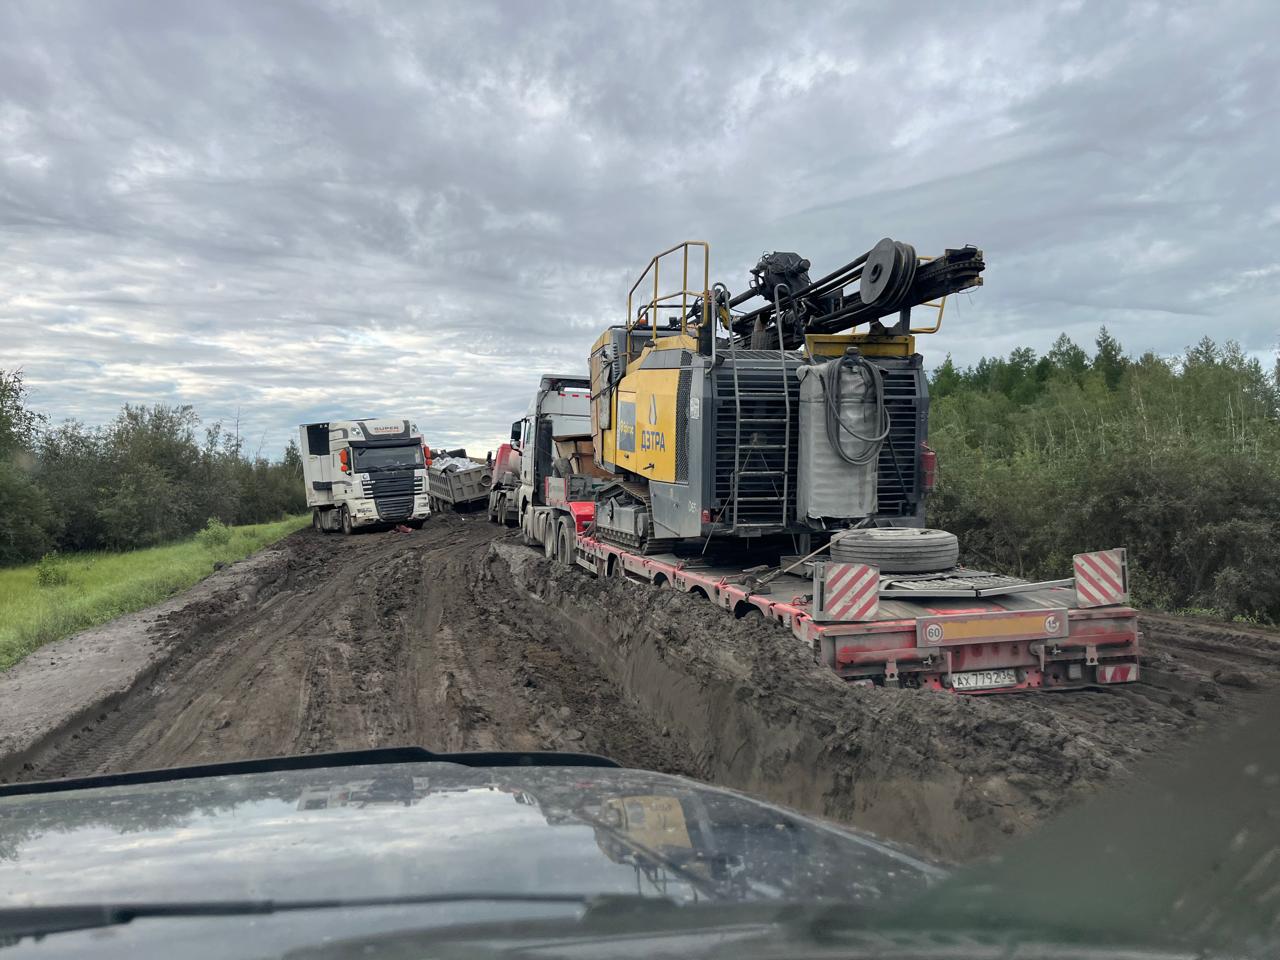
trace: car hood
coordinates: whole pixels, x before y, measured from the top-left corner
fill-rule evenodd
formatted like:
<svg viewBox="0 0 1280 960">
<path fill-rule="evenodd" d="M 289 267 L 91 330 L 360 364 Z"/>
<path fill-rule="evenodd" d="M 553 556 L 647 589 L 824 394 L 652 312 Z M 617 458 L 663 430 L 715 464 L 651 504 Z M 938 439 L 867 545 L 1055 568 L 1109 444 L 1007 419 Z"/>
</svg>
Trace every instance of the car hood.
<svg viewBox="0 0 1280 960">
<path fill-rule="evenodd" d="M 458 892 L 651 894 L 681 901 L 719 899 L 732 901 L 832 899 L 871 905 L 904 901 L 940 874 L 935 867 L 890 845 L 733 793 L 677 777 L 623 769 L 561 767 L 491 768 L 424 762 L 243 774 L 0 798 L 0 906 L 135 901 L 344 898 Z"/>
</svg>

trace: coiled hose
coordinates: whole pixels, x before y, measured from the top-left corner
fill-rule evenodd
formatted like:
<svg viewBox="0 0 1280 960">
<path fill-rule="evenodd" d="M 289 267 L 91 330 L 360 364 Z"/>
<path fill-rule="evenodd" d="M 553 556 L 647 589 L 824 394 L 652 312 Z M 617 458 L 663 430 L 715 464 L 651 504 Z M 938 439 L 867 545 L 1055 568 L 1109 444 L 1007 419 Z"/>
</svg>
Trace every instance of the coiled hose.
<svg viewBox="0 0 1280 960">
<path fill-rule="evenodd" d="M 830 443 L 837 454 L 844 462 L 855 465 L 865 465 L 877 460 L 883 442 L 890 432 L 891 419 L 884 401 L 882 376 L 879 369 L 859 354 L 850 353 L 834 363 L 827 363 L 818 368 L 819 380 L 824 396 L 826 432 Z M 879 433 L 873 436 L 863 435 L 841 416 L 840 405 L 844 372 L 849 368 L 857 369 L 874 397 Z M 866 445 L 863 452 L 852 456 L 845 452 L 842 442 L 842 433 Z"/>
</svg>

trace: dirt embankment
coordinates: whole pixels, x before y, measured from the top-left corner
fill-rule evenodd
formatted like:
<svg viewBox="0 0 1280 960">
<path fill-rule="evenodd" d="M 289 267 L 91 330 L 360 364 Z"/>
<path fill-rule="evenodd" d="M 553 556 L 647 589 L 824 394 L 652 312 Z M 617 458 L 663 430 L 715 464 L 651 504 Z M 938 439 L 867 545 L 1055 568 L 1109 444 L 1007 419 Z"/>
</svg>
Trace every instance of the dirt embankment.
<svg viewBox="0 0 1280 960">
<path fill-rule="evenodd" d="M 41 660 L 153 652 L 131 685 L 124 682 L 98 710 L 73 710 L 0 760 L 0 777 L 32 779 L 291 753 L 414 743 L 440 750 L 551 749 L 600 752 L 627 764 L 692 775 L 869 829 L 949 858 L 962 859 L 987 852 L 1148 757 L 1173 756 L 1196 727 L 1248 707 L 1252 686 L 1275 672 L 1280 644 L 1269 632 L 1159 618 L 1148 621 L 1147 683 L 1107 691 L 974 698 L 942 693 L 852 688 L 816 665 L 790 634 L 770 624 L 737 622 L 699 599 L 638 583 L 603 581 L 549 563 L 482 519 L 441 515 L 420 532 L 341 537 L 299 532 L 268 554 L 216 575 L 188 596 L 86 648 L 85 634 L 50 648 Z M 53 675 L 33 685 L 37 662 L 0 676 L 0 692 L 17 712 L 55 696 Z"/>
<path fill-rule="evenodd" d="M 863 827 L 955 860 L 981 855 L 1151 757 L 1175 757 L 1195 729 L 1245 707 L 1245 689 L 1261 682 L 1280 661 L 1280 638 L 1273 634 L 1162 619 L 1147 625 L 1151 679 L 1144 684 L 1098 691 L 969 697 L 940 692 L 863 689 L 847 685 L 818 665 L 787 631 L 770 624 L 736 622 L 698 598 L 640 584 L 593 580 L 544 562 L 536 554 L 505 543 L 493 545 L 485 570 L 498 588 L 540 598 L 562 621 L 561 640 L 589 655 L 656 724 L 675 733 L 693 751 L 694 775 Z"/>
</svg>

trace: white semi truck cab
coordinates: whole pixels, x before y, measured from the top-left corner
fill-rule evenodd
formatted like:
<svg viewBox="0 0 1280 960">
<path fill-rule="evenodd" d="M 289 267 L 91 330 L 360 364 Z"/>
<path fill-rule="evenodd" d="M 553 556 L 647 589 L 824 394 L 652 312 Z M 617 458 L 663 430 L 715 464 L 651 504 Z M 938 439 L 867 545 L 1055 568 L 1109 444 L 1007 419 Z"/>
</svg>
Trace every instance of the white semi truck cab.
<svg viewBox="0 0 1280 960">
<path fill-rule="evenodd" d="M 422 435 L 408 419 L 359 419 L 306 424 L 299 427 L 307 505 L 313 510 L 313 525 L 316 530 L 350 532 L 361 527 L 402 524 L 418 527 L 430 515 Z"/>
</svg>

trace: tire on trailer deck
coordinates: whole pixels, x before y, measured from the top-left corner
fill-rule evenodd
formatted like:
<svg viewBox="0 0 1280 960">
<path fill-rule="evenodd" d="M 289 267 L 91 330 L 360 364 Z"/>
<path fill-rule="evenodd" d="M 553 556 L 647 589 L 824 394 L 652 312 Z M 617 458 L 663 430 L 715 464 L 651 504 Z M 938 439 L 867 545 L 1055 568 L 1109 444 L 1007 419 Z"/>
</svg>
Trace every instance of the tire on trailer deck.
<svg viewBox="0 0 1280 960">
<path fill-rule="evenodd" d="M 958 563 L 959 549 L 957 537 L 947 531 L 925 528 L 868 528 L 842 532 L 832 538 L 830 549 L 831 559 L 839 562 L 862 563 L 874 566 L 886 573 L 923 573 L 941 571 L 955 567 Z"/>
</svg>

